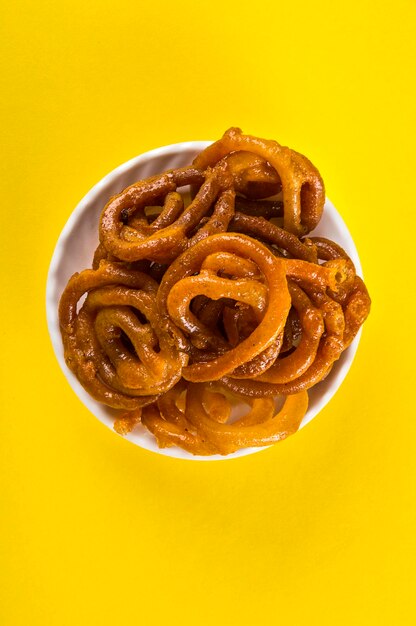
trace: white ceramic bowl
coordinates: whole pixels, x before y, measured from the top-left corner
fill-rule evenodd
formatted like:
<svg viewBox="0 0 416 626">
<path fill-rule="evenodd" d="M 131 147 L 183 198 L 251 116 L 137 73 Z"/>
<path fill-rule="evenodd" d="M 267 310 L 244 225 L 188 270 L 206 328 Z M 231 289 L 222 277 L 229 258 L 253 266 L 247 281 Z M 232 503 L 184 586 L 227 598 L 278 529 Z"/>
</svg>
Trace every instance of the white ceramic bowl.
<svg viewBox="0 0 416 626">
<path fill-rule="evenodd" d="M 50 265 L 48 277 L 46 298 L 48 327 L 55 353 L 64 374 L 72 388 L 83 403 L 98 419 L 108 427 L 113 429 L 113 419 L 116 412 L 92 399 L 65 364 L 58 319 L 58 304 L 60 296 L 71 274 L 91 266 L 93 252 L 98 244 L 98 222 L 100 213 L 110 197 L 136 181 L 164 171 L 168 169 L 180 167 L 190 164 L 195 156 L 212 142 L 200 141 L 174 144 L 147 152 L 121 165 L 106 176 L 91 189 L 72 212 L 58 240 Z M 359 342 L 360 332 L 352 344 L 343 354 L 326 379 L 309 392 L 309 407 L 300 427 L 309 423 L 329 401 L 342 383 L 353 361 Z M 362 275 L 361 266 L 356 248 L 344 222 L 331 202 L 327 199 L 323 217 L 314 234 L 327 237 L 339 243 L 349 254 L 356 266 L 358 274 Z M 171 457 L 194 460 L 215 460 L 235 458 L 256 452 L 264 448 L 247 448 L 225 457 L 218 455 L 207 457 L 194 456 L 176 447 L 159 449 L 153 436 L 139 425 L 134 431 L 126 436 L 128 440 L 145 449 Z"/>
</svg>

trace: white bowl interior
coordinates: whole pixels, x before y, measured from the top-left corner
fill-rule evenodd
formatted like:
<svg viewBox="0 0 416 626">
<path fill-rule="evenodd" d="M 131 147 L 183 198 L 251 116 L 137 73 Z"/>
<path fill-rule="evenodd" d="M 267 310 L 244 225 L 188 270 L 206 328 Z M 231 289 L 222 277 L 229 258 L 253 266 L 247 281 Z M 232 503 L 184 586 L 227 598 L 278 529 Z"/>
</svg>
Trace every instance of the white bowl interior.
<svg viewBox="0 0 416 626">
<path fill-rule="evenodd" d="M 195 156 L 212 142 L 199 141 L 175 144 L 150 151 L 139 156 L 118 167 L 106 176 L 90 190 L 73 211 L 64 227 L 56 245 L 49 269 L 46 298 L 48 327 L 55 353 L 62 370 L 72 388 L 83 403 L 102 423 L 112 429 L 115 411 L 92 399 L 65 364 L 58 317 L 58 305 L 61 294 L 69 278 L 75 273 L 91 266 L 93 252 L 98 244 L 98 222 L 101 211 L 110 197 L 136 181 L 162 172 L 168 169 L 180 167 L 190 164 Z M 352 344 L 342 355 L 327 378 L 309 391 L 309 407 L 300 427 L 306 426 L 329 401 L 336 392 L 346 375 L 354 358 L 359 342 L 361 330 Z M 330 238 L 340 244 L 350 256 L 356 266 L 357 272 L 362 275 L 358 254 L 353 241 L 343 220 L 331 202 L 326 199 L 324 215 L 318 227 L 313 234 Z M 264 448 L 248 448 L 227 456 L 216 455 L 208 457 L 195 456 L 177 447 L 159 449 L 153 436 L 141 426 L 137 426 L 134 431 L 125 437 L 131 442 L 145 449 L 171 457 L 195 460 L 219 460 L 239 457 L 259 451 Z"/>
</svg>

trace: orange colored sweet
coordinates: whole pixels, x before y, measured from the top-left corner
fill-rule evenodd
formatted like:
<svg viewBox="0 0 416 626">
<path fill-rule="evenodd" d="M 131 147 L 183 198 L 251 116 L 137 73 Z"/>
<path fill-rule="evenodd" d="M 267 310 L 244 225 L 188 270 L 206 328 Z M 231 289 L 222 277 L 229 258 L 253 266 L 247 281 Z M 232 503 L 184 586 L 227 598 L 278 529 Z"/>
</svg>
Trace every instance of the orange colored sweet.
<svg viewBox="0 0 416 626">
<path fill-rule="evenodd" d="M 229 454 L 245 447 L 270 445 L 297 431 L 308 407 L 308 390 L 325 378 L 340 355 L 349 346 L 368 315 L 371 303 L 366 287 L 345 251 L 336 243 L 321 237 L 305 236 L 317 226 L 322 215 L 325 198 L 323 182 L 317 169 L 306 157 L 273 141 L 251 137 L 234 128 L 196 157 L 189 167 L 171 170 L 133 184 L 109 200 L 101 215 L 99 227 L 100 244 L 94 254 L 93 267 L 71 277 L 60 299 L 59 314 L 66 364 L 93 398 L 111 407 L 123 410 L 113 426 L 121 435 L 143 426 L 155 436 L 160 447 L 176 445 L 195 455 Z M 235 403 L 246 403 L 250 411 L 238 419 L 233 419 Z M 191 201 L 187 203 L 181 189 L 191 187 Z M 275 398 L 283 398 L 283 405 L 276 411 Z"/>
</svg>

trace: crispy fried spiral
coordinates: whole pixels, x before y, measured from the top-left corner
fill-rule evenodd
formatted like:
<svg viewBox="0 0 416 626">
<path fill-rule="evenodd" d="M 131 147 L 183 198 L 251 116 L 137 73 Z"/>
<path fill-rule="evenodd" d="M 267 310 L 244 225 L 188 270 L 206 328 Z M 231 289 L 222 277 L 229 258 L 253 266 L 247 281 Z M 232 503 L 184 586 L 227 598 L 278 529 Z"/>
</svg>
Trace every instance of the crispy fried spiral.
<svg viewBox="0 0 416 626">
<path fill-rule="evenodd" d="M 188 356 L 179 350 L 179 346 L 172 343 L 161 325 L 161 319 L 156 306 L 157 282 L 140 271 L 127 270 L 116 264 L 104 261 L 97 270 L 85 270 L 71 278 L 62 295 L 60 303 L 60 321 L 66 362 L 88 392 L 96 399 L 114 408 L 135 409 L 155 400 L 157 396 L 171 388 L 180 380 L 183 366 L 187 364 Z M 77 313 L 78 302 L 86 294 L 85 300 Z"/>
<path fill-rule="evenodd" d="M 135 183 L 111 199 L 102 211 L 99 227 L 100 243 L 94 255 L 92 268 L 71 277 L 60 299 L 59 313 L 66 363 L 91 396 L 110 407 L 124 410 L 115 421 L 116 432 L 127 434 L 140 423 L 155 435 L 160 447 L 176 445 L 195 455 L 229 454 L 244 447 L 267 446 L 297 431 L 308 406 L 307 390 L 325 378 L 340 355 L 348 347 L 368 315 L 371 302 L 365 286 L 346 253 L 335 242 L 319 237 L 305 237 L 321 219 L 325 199 L 323 182 L 316 168 L 302 155 L 275 142 L 246 135 L 234 127 L 195 158 L 191 166 L 169 171 Z M 234 404 L 248 404 L 249 413 L 234 420 Z M 178 189 L 190 187 L 191 201 Z M 276 410 L 275 398 L 281 396 L 284 404 Z"/>
</svg>

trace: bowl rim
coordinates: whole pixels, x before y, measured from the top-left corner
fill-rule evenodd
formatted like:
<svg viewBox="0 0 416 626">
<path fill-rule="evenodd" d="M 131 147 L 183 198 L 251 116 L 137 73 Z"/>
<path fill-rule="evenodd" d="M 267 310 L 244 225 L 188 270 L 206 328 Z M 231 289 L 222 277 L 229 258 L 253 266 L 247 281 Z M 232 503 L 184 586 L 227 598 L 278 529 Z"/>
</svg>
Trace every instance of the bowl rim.
<svg viewBox="0 0 416 626">
<path fill-rule="evenodd" d="M 200 140 L 180 142 L 155 148 L 140 154 L 119 165 L 94 184 L 78 203 L 70 214 L 64 225 L 56 242 L 47 273 L 46 290 L 46 314 L 48 330 L 55 356 L 62 371 L 67 381 L 81 402 L 94 416 L 98 420 L 117 434 L 110 426 L 94 413 L 90 405 L 101 405 L 86 392 L 72 373 L 67 367 L 64 359 L 56 344 L 62 346 L 55 300 L 56 287 L 55 272 L 63 256 L 66 241 L 72 233 L 74 226 L 97 195 L 114 182 L 121 176 L 135 167 L 156 158 L 177 154 L 179 152 L 197 152 L 201 151 L 213 142 Z M 299 430 L 308 424 L 328 403 L 338 390 L 348 373 L 356 354 L 361 336 L 361 328 L 354 340 L 344 353 L 336 365 L 336 370 L 331 372 L 331 384 L 318 400 L 313 410 L 309 409 L 302 421 Z M 149 448 L 127 437 L 122 437 L 146 451 L 182 460 L 199 460 L 204 461 L 227 460 L 239 458 L 264 450 L 270 446 L 243 449 L 229 455 L 196 456 L 185 452 L 175 446 L 171 448 Z M 363 276 L 361 264 L 356 247 L 347 226 L 342 217 L 330 200 L 326 198 L 325 208 L 330 210 L 343 232 L 348 243 L 348 253 L 355 265 L 358 275 Z M 82 394 L 87 394 L 89 402 L 82 398 Z M 176 453 L 179 449 L 181 454 Z"/>
</svg>

